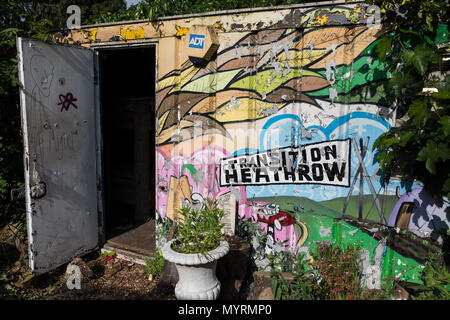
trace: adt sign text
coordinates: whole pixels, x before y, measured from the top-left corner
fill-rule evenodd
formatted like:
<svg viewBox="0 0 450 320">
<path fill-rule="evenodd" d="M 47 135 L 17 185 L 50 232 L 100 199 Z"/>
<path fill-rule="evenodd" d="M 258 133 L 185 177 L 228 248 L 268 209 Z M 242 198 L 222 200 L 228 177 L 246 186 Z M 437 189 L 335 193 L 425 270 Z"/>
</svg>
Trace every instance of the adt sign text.
<svg viewBox="0 0 450 320">
<path fill-rule="evenodd" d="M 203 49 L 205 41 L 205 36 L 203 35 L 194 34 L 190 34 L 189 41 L 189 46 L 190 48 Z"/>
</svg>

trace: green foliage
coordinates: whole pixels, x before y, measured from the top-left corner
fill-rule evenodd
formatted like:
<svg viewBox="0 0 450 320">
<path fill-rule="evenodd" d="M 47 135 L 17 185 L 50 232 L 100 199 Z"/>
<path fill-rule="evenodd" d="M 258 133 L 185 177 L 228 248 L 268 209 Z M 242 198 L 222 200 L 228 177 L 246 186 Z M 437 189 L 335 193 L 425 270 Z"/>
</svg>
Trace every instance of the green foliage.
<svg viewBox="0 0 450 320">
<path fill-rule="evenodd" d="M 398 125 L 379 137 L 374 144 L 373 150 L 378 149 L 377 158 L 381 168 L 387 175 L 398 174 L 405 180 L 423 182 L 426 190 L 434 197 L 450 196 L 450 149 L 449 145 L 450 119 L 450 75 L 443 72 L 448 69 L 443 60 L 443 55 L 446 49 L 435 44 L 435 39 L 440 41 L 448 39 L 448 26 L 443 25 L 449 5 L 443 0 L 422 1 L 414 0 L 373 0 L 367 2 L 380 6 L 384 20 L 383 25 L 385 33 L 377 45 L 376 51 L 380 60 L 389 62 L 392 76 L 389 82 L 387 94 L 394 96 L 397 102 L 397 112 L 399 116 L 406 115 Z M 438 92 L 423 90 L 430 87 L 436 88 Z"/>
<path fill-rule="evenodd" d="M 224 224 L 220 223 L 224 216 L 224 211 L 218 205 L 217 200 L 212 200 L 208 198 L 200 210 L 186 206 L 183 207 L 180 211 L 183 217 L 178 223 L 177 228 L 177 236 L 172 246 L 175 251 L 188 254 L 197 253 L 205 254 L 209 251 L 218 247 L 223 235 L 221 230 Z"/>
<path fill-rule="evenodd" d="M 151 7 L 149 1 L 143 1 L 139 3 L 131 6 L 127 9 L 124 7 L 116 8 L 112 10 L 99 10 L 95 12 L 91 12 L 90 17 L 82 21 L 83 24 L 94 24 L 112 22 L 125 21 L 147 19 L 149 16 L 150 9 Z"/>
<path fill-rule="evenodd" d="M 267 240 L 267 234 L 262 228 L 260 224 L 254 222 L 250 219 L 244 220 L 238 219 L 236 223 L 236 236 L 240 237 L 252 245 L 252 251 L 251 255 L 252 263 L 252 268 L 257 269 L 255 261 L 258 260 L 263 260 L 266 256 L 265 248 Z"/>
<path fill-rule="evenodd" d="M 66 11 L 70 5 L 76 5 L 80 7 L 81 19 L 81 23 L 84 25 L 90 24 L 96 22 L 96 18 L 104 14 L 110 14 L 114 15 L 118 12 L 122 12 L 126 11 L 126 2 L 123 0 L 44 0 L 40 1 L 25 1 L 32 4 L 33 12 L 36 21 L 40 23 L 44 22 L 50 30 L 58 30 L 67 28 L 66 21 L 69 15 Z"/>
<path fill-rule="evenodd" d="M 167 218 L 163 220 L 159 214 L 157 215 L 158 217 L 156 221 L 155 220 L 156 226 L 156 237 L 157 241 L 164 242 L 164 244 L 168 240 L 173 223 L 172 219 Z"/>
<path fill-rule="evenodd" d="M 303 2 L 305 1 L 290 1 L 264 0 L 246 1 L 232 0 L 228 1 L 220 0 L 194 1 L 196 0 L 155 0 L 151 1 L 151 8 L 149 18 L 151 20 L 163 16 L 169 16 L 183 14 L 196 13 L 214 11 L 236 9 L 244 8 L 267 7 L 283 4 L 289 4 Z"/>
<path fill-rule="evenodd" d="M 450 274 L 447 267 L 444 263 L 442 257 L 442 251 L 437 253 L 433 253 L 429 255 L 425 263 L 420 279 L 424 284 L 415 288 L 410 297 L 414 300 L 450 300 Z"/>
<path fill-rule="evenodd" d="M 392 45 L 392 39 L 390 36 L 386 36 L 386 35 L 381 38 L 376 47 L 375 52 L 377 53 L 378 57 L 381 62 L 385 62 L 387 59 L 388 54 Z"/>
<path fill-rule="evenodd" d="M 280 271 L 272 270 L 271 271 L 271 287 L 274 299 L 275 300 L 292 300 L 291 298 L 292 294 L 292 290 L 289 283 L 282 275 Z"/>
<path fill-rule="evenodd" d="M 306 267 L 305 268 L 306 262 L 305 257 L 303 253 L 296 256 L 293 260 L 293 265 L 292 269 L 293 281 L 289 282 L 284 278 L 281 272 L 272 265 L 271 272 L 271 286 L 275 301 L 276 300 L 315 300 L 320 299 L 323 294 L 323 290 L 320 284 L 320 277 Z"/>
<path fill-rule="evenodd" d="M 113 251 L 107 252 L 109 251 L 100 251 L 98 255 L 97 260 L 102 260 L 106 258 L 112 256 L 110 257 L 115 257 L 116 255 L 117 254 Z"/>
<path fill-rule="evenodd" d="M 305 2 L 305 0 L 257 0 L 253 1 L 231 0 L 230 1 L 218 0 L 197 1 L 195 0 L 143 0 L 127 9 L 122 9 L 114 11 L 103 11 L 92 16 L 89 22 L 94 23 L 115 22 L 120 21 L 133 20 L 148 19 L 152 21 L 160 17 L 207 12 L 213 11 L 239 9 L 246 8 L 267 7 L 279 5 L 286 5 Z"/>
<path fill-rule="evenodd" d="M 369 290 L 365 288 L 361 288 L 361 268 L 357 261 L 360 249 L 360 246 L 355 246 L 341 247 L 328 241 L 316 242 L 315 247 L 311 251 L 311 257 L 307 262 L 303 254 L 298 254 L 292 261 L 292 267 L 290 272 L 293 276 L 293 280 L 289 282 L 284 278 L 280 270 L 272 266 L 271 271 L 272 283 L 271 281 L 273 295 L 276 300 L 369 300 L 388 299 L 392 296 L 393 290 L 392 285 L 387 284 L 380 290 Z"/>
<path fill-rule="evenodd" d="M 159 276 L 162 272 L 164 266 L 164 262 L 165 260 L 160 250 L 158 249 L 157 249 L 154 256 L 150 258 L 145 260 L 147 274 L 151 275 L 155 277 Z"/>
<path fill-rule="evenodd" d="M 391 297 L 392 287 L 388 284 L 381 290 L 370 290 L 361 287 L 361 267 L 358 263 L 358 258 L 360 253 L 360 249 L 359 245 L 353 245 L 342 247 L 337 244 L 323 241 L 324 242 L 317 242 L 312 254 L 314 258 L 313 264 L 317 271 L 321 276 L 321 284 L 322 290 L 326 293 L 324 298 L 334 300 L 372 300 L 385 299 Z"/>
<path fill-rule="evenodd" d="M 23 203 L 17 202 L 12 202 L 10 198 L 10 190 L 23 186 L 23 169 L 22 150 L 20 129 L 21 125 L 19 107 L 19 97 L 18 90 L 19 86 L 17 61 L 15 43 L 16 36 L 23 31 L 25 25 L 21 22 L 24 16 L 22 8 L 17 1 L 8 1 L 4 2 L 0 2 L 0 17 L 2 24 L 2 29 L 0 32 L 0 123 L 1 121 L 0 131 L 0 227 L 10 221 L 14 223 L 20 221 L 24 222 L 25 218 L 25 207 Z"/>
<path fill-rule="evenodd" d="M 264 257 L 269 260 L 269 265 L 271 270 L 276 269 L 282 272 L 293 272 L 295 265 L 292 264 L 292 255 L 290 252 L 282 250 L 274 250 L 273 252 L 265 253 L 266 246 L 264 244 L 263 250 L 264 248 Z M 279 248 L 284 248 L 285 245 L 283 241 L 277 241 L 274 245 Z M 264 267 L 265 270 L 268 267 Z"/>
</svg>

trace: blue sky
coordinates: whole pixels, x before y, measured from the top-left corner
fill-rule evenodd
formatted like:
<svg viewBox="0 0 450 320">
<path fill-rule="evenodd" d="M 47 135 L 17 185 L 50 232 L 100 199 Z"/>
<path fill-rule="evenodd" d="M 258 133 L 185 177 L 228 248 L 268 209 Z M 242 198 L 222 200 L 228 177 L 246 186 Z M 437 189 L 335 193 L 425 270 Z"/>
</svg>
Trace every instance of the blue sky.
<svg viewBox="0 0 450 320">
<path fill-rule="evenodd" d="M 141 1 L 142 0 L 126 0 L 127 6 L 127 8 L 132 5 L 137 3 Z"/>
</svg>

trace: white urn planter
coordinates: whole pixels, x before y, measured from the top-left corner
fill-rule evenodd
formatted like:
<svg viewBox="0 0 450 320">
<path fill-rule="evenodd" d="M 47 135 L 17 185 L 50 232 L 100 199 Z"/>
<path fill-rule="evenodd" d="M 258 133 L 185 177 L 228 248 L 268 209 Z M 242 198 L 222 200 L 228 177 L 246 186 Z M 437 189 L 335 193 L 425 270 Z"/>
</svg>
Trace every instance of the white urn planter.
<svg viewBox="0 0 450 320">
<path fill-rule="evenodd" d="M 162 249 L 162 254 L 165 259 L 175 264 L 179 276 L 179 280 L 175 288 L 175 295 L 178 300 L 216 300 L 220 292 L 221 285 L 216 276 L 216 270 L 217 260 L 226 255 L 229 250 L 229 244 L 225 241 L 221 241 L 219 246 L 205 254 L 198 253 L 194 254 L 185 254 L 174 251 L 171 247 L 174 240 L 170 240 Z"/>
</svg>

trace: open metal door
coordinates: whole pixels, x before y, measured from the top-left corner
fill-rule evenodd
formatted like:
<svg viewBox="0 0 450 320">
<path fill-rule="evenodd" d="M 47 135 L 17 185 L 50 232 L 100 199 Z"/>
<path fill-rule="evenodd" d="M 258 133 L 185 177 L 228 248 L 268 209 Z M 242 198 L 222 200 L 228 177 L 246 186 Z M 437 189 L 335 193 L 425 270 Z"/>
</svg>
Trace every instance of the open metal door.
<svg viewBox="0 0 450 320">
<path fill-rule="evenodd" d="M 26 204 L 30 266 L 35 273 L 42 273 L 51 270 L 97 247 L 98 233 L 96 170 L 95 96 L 94 87 L 94 50 L 71 46 L 48 44 L 32 39 L 18 38 L 19 77 L 22 84 L 20 94 L 24 152 Z"/>
</svg>

